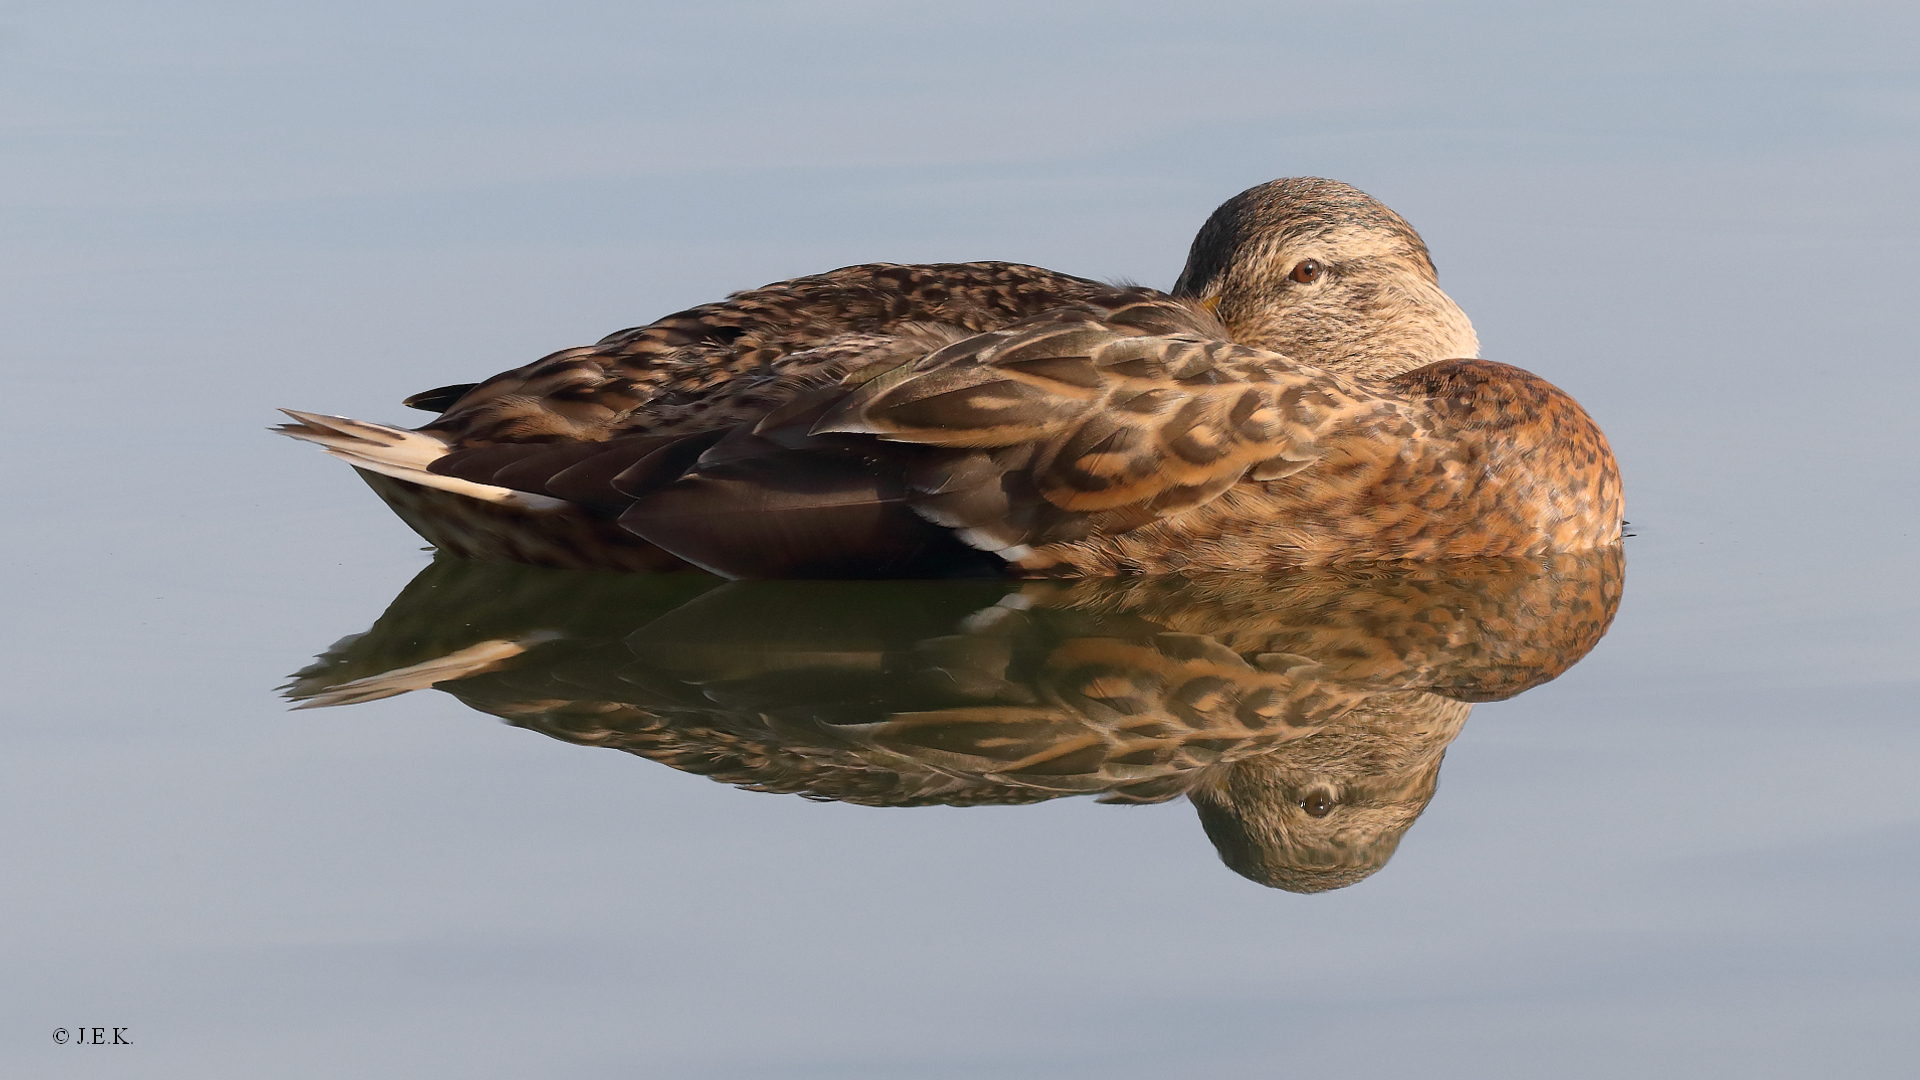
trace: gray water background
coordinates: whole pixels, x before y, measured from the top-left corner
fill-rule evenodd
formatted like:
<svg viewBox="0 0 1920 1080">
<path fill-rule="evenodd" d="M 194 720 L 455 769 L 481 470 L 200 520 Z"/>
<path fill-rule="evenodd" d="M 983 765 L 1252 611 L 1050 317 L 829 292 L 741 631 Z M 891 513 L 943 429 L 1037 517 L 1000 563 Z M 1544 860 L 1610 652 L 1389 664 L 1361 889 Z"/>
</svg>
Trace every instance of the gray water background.
<svg viewBox="0 0 1920 1080">
<path fill-rule="evenodd" d="M 32 1077 L 406 1077 L 1910 1076 L 1920 1055 L 1920 774 L 1914 322 L 1920 231 L 1920 15 L 1910 4 L 906 4 L 80 3 L 0 8 L 0 305 L 4 305 L 4 754 L 0 762 L 0 1072 Z M 624 755 L 561 745 L 424 692 L 353 709 L 288 714 L 271 689 L 335 638 L 363 629 L 426 559 L 416 539 L 339 463 L 262 431 L 280 405 L 400 422 L 405 393 L 481 376 L 739 288 L 855 262 L 1002 258 L 1167 287 L 1205 213 L 1244 186 L 1300 173 L 1347 179 L 1401 211 L 1422 231 L 1490 357 L 1535 369 L 1583 401 L 1619 451 L 1633 520 L 1626 599 L 1611 635 L 1571 673 L 1514 701 L 1481 706 L 1446 760 L 1439 795 L 1386 870 L 1351 890 L 1301 897 L 1255 887 L 1221 868 L 1187 806 L 875 810 L 739 792 Z M 125 1026 L 133 1047 L 55 1045 L 54 1027 Z"/>
</svg>

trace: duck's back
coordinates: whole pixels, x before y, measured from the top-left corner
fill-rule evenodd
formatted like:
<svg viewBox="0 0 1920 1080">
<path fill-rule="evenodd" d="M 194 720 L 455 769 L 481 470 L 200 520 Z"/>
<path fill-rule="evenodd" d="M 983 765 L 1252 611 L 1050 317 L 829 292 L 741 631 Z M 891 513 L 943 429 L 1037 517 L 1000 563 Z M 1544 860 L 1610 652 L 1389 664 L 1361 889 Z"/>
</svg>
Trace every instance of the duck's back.
<svg viewBox="0 0 1920 1080">
<path fill-rule="evenodd" d="M 445 412 L 423 428 L 459 449 L 506 443 L 606 440 L 619 435 L 681 433 L 733 424 L 762 415 L 804 391 L 841 380 L 861 367 L 896 364 L 945 343 L 1065 305 L 1115 306 L 1142 293 L 1021 263 L 973 262 L 936 264 L 865 264 L 770 284 L 610 335 L 594 345 L 567 349 L 477 383 L 438 388 L 411 397 L 407 404 Z"/>
</svg>

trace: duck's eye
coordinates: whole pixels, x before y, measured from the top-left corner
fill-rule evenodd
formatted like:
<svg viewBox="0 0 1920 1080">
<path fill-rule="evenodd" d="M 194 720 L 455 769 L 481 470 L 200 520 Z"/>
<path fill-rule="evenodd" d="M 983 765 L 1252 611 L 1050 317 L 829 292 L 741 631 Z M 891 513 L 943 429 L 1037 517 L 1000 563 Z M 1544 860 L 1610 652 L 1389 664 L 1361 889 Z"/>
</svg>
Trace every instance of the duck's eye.
<svg viewBox="0 0 1920 1080">
<path fill-rule="evenodd" d="M 1301 800 L 1298 805 L 1311 817 L 1318 818 L 1326 816 L 1335 807 L 1335 802 L 1327 792 L 1321 791 L 1316 791 Z"/>
<path fill-rule="evenodd" d="M 1300 284 L 1309 284 L 1319 279 L 1325 271 L 1323 265 L 1316 260 L 1309 258 L 1298 263 L 1291 271 L 1289 275 L 1290 279 Z"/>
</svg>

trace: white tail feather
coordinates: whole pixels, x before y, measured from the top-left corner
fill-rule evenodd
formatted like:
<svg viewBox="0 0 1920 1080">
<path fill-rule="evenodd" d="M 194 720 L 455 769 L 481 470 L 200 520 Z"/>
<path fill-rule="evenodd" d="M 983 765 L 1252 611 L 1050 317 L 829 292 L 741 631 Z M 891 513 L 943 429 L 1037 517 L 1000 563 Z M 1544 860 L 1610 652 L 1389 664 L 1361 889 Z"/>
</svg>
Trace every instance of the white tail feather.
<svg viewBox="0 0 1920 1080">
<path fill-rule="evenodd" d="M 360 468 L 414 484 L 484 501 L 531 511 L 554 511 L 570 506 L 565 501 L 548 496 L 436 474 L 427 469 L 431 462 L 449 452 L 448 444 L 435 437 L 420 432 L 334 416 L 281 409 L 298 423 L 281 425 L 271 430 L 321 446 L 327 453 Z"/>
</svg>

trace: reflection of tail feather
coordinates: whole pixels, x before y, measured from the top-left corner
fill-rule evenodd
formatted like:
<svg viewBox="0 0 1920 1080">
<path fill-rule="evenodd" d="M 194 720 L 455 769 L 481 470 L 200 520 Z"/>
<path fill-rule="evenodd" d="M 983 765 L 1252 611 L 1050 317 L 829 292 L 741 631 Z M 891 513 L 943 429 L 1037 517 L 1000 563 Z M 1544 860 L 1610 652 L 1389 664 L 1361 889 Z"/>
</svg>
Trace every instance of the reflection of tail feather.
<svg viewBox="0 0 1920 1080">
<path fill-rule="evenodd" d="M 537 644 L 560 637 L 556 632 L 536 633 L 514 640 L 489 640 L 419 663 L 336 684 L 308 688 L 295 685 L 288 695 L 302 702 L 294 709 L 304 709 L 363 703 L 431 687 L 438 683 L 461 679 L 491 671 Z"/>
</svg>

